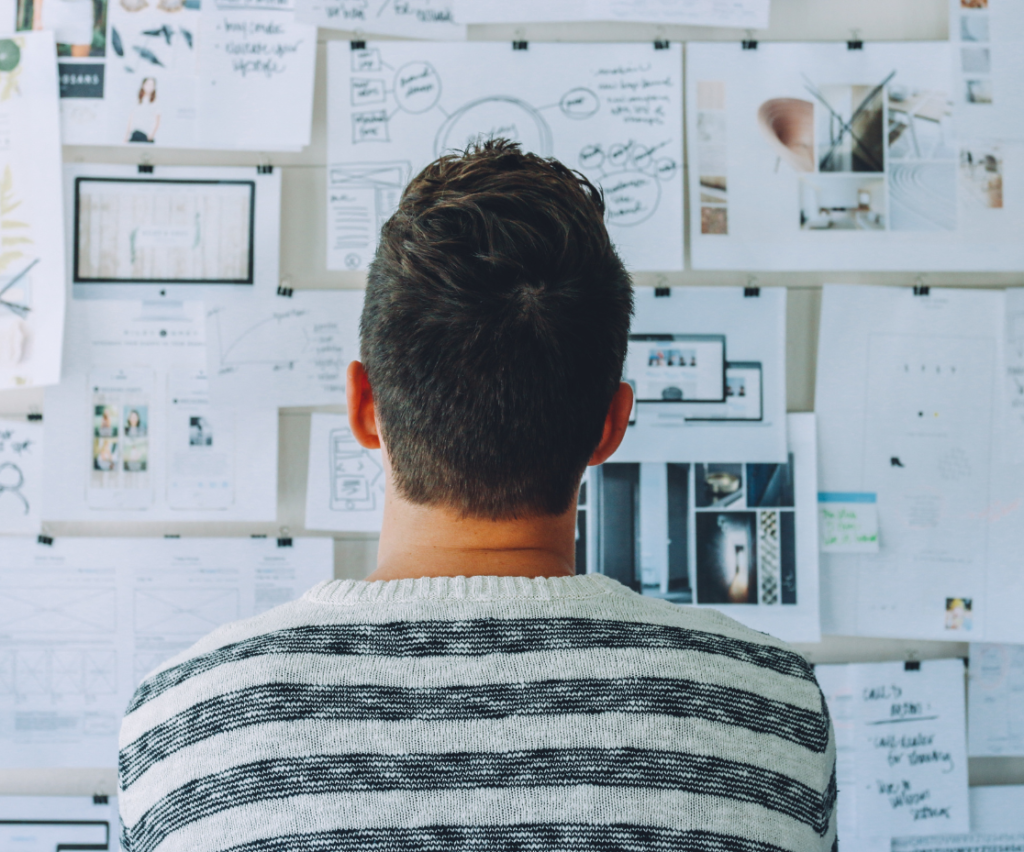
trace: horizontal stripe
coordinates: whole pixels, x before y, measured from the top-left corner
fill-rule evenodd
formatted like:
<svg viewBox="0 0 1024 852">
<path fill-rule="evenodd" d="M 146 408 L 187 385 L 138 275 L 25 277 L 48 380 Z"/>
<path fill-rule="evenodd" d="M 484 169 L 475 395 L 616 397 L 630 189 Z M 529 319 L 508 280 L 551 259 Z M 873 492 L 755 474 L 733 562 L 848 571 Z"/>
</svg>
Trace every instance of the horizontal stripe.
<svg viewBox="0 0 1024 852">
<path fill-rule="evenodd" d="M 119 763 L 121 789 L 127 790 L 147 769 L 181 748 L 216 736 L 222 732 L 270 722 L 294 721 L 303 719 L 396 721 L 406 719 L 444 721 L 521 716 L 591 714 L 614 712 L 700 718 L 779 737 L 821 755 L 829 740 L 829 720 L 822 710 L 813 712 L 738 689 L 679 679 L 627 678 L 623 679 L 583 679 L 464 687 L 412 688 L 354 685 L 324 687 L 286 684 L 268 684 L 223 695 L 196 704 L 150 730 L 121 749 Z"/>
<path fill-rule="evenodd" d="M 168 834 L 189 823 L 234 806 L 237 801 L 253 802 L 288 797 L 299 792 L 309 794 L 398 790 L 578 786 L 583 785 L 676 790 L 755 803 L 799 820 L 824 837 L 829 827 L 825 795 L 776 772 L 718 758 L 684 753 L 634 749 L 550 749 L 534 751 L 409 755 L 349 754 L 258 761 L 188 782 L 151 808 L 131 829 L 133 846 L 143 850 L 155 848 Z"/>
<path fill-rule="evenodd" d="M 199 850 L 220 850 L 273 837 L 300 834 L 316 830 L 399 829 L 428 826 L 507 826 L 532 824 L 627 825 L 718 833 L 748 840 L 774 843 L 790 852 L 824 852 L 831 847 L 835 826 L 823 839 L 807 825 L 753 803 L 693 794 L 684 791 L 610 787 L 562 787 L 552 787 L 403 791 L 310 795 L 301 793 L 288 798 L 249 802 L 238 800 L 237 806 L 183 826 L 150 852 L 195 852 Z"/>
<path fill-rule="evenodd" d="M 697 651 L 686 653 L 662 649 L 655 650 L 606 648 L 587 651 L 555 651 L 468 658 L 400 658 L 345 656 L 331 657 L 301 654 L 236 661 L 198 675 L 180 687 L 162 694 L 125 717 L 119 742 L 122 746 L 196 702 L 269 683 L 348 687 L 354 684 L 363 685 L 432 688 L 550 681 L 556 671 L 564 679 L 607 679 L 645 677 L 690 680 L 727 687 L 740 687 L 769 699 L 814 711 L 821 708 L 821 694 L 815 683 L 786 678 L 742 662 Z"/>
<path fill-rule="evenodd" d="M 204 741 L 182 748 L 151 767 L 132 785 L 132 794 L 121 799 L 122 814 L 129 824 L 135 824 L 144 812 L 186 780 L 231 769 L 241 763 L 325 754 L 372 753 L 392 755 L 409 754 L 442 754 L 453 751 L 488 752 L 583 747 L 605 748 L 651 748 L 735 759 L 759 768 L 778 772 L 812 788 L 820 788 L 824 774 L 822 758 L 807 760 L 807 753 L 778 738 L 711 721 L 617 713 L 591 715 L 514 717 L 453 722 L 427 722 L 408 720 L 394 722 L 305 720 L 264 724 L 221 733 L 212 741 Z"/>
<path fill-rule="evenodd" d="M 224 852 L 390 852 L 400 849 L 406 852 L 494 852 L 500 848 L 522 852 L 636 852 L 788 852 L 777 845 L 740 838 L 733 835 L 691 830 L 675 830 L 629 825 L 548 825 L 487 826 L 434 826 L 415 828 L 340 830 L 275 837 L 234 846 Z"/>
<path fill-rule="evenodd" d="M 129 714 L 157 696 L 204 672 L 233 661 L 280 654 L 304 654 L 394 657 L 476 656 L 562 650 L 585 650 L 599 648 L 665 648 L 680 651 L 701 651 L 746 662 L 787 676 L 813 681 L 813 670 L 802 656 L 787 649 L 669 625 L 584 618 L 488 619 L 458 621 L 408 621 L 304 626 L 274 631 L 225 646 L 158 672 L 140 685 L 127 709 Z"/>
</svg>

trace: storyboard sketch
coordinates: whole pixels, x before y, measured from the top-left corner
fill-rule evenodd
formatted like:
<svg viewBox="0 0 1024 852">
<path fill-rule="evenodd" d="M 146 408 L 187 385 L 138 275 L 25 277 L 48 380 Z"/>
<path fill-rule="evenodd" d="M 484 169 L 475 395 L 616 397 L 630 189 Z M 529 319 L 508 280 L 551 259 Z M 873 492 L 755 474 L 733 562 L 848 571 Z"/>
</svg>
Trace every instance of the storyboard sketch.
<svg viewBox="0 0 1024 852">
<path fill-rule="evenodd" d="M 339 405 L 345 404 L 345 379 L 348 363 L 359 358 L 359 324 L 363 303 L 363 291 L 321 291 L 299 290 L 289 296 L 256 294 L 251 298 L 207 299 L 207 354 L 211 396 L 221 404 L 240 408 Z"/>
<path fill-rule="evenodd" d="M 892 838 L 963 832 L 970 830 L 964 704 L 964 663 L 959 658 L 906 664 L 900 662 L 815 666 L 815 675 L 827 702 L 836 734 L 838 834 L 849 849 L 888 849 Z"/>
<path fill-rule="evenodd" d="M 588 470 L 581 492 L 577 518 L 577 573 L 603 573 L 642 594 L 678 603 L 711 606 L 750 627 L 792 642 L 820 641 L 816 509 L 815 422 L 813 413 L 788 415 L 789 455 L 786 463 L 608 463 Z"/>
<path fill-rule="evenodd" d="M 60 377 L 65 294 L 63 233 L 52 225 L 63 217 L 60 180 L 61 146 L 53 36 L 48 32 L 20 34 L 0 40 L 0 240 L 0 390 L 57 383 Z"/>
<path fill-rule="evenodd" d="M 970 647 L 968 734 L 969 752 L 971 756 L 1024 756 L 1024 645 L 972 643 Z M 1019 829 L 1024 833 L 1024 816 Z"/>
<path fill-rule="evenodd" d="M 62 132 L 64 144 L 187 147 L 267 150 L 297 150 L 310 143 L 316 28 L 297 22 L 290 0 L 266 3 L 259 0 L 180 0 L 100 2 L 85 0 L 17 0 L 17 30 L 46 29 L 48 13 L 75 19 L 73 26 L 57 27 Z"/>
<path fill-rule="evenodd" d="M 540 0 L 456 0 L 460 19 L 467 23 L 511 23 L 589 21 L 629 21 L 698 26 L 735 27 L 762 29 L 769 25 L 770 0 L 630 0 L 560 0 L 556 3 Z"/>
<path fill-rule="evenodd" d="M 42 496 L 43 454 L 43 423 L 19 420 L 0 419 L 0 533 L 33 533 L 38 531 L 41 517 L 40 506 Z"/>
<path fill-rule="evenodd" d="M 985 641 L 1022 641 L 1024 632 L 1016 605 L 1024 588 L 1018 565 L 1024 507 L 1021 465 L 1007 464 L 1001 445 L 1002 384 L 1001 379 L 1005 296 L 1002 292 L 932 288 L 918 296 L 909 288 L 825 285 L 820 329 L 816 405 L 819 421 L 819 466 L 821 491 L 877 495 L 879 552 L 854 554 L 822 553 L 822 629 L 828 634 Z"/>
<path fill-rule="evenodd" d="M 65 226 L 67 245 L 67 273 L 76 298 L 193 300 L 215 293 L 255 291 L 268 294 L 276 290 L 279 279 L 281 200 L 281 172 L 250 167 L 203 167 L 157 166 L 144 173 L 132 166 L 96 164 L 71 164 L 64 168 Z"/>
<path fill-rule="evenodd" d="M 553 156 L 584 174 L 605 192 L 606 220 L 612 240 L 630 269 L 682 270 L 683 266 L 682 108 L 681 47 L 677 44 L 660 49 L 648 44 L 580 44 L 530 43 L 525 51 L 505 44 L 374 42 L 358 49 L 334 40 L 328 44 L 328 152 L 327 185 L 328 270 L 364 270 L 373 256 L 380 227 L 390 217 L 408 180 L 438 156 L 495 136 L 510 139 L 536 155 Z"/>
<path fill-rule="evenodd" d="M 321 27 L 347 30 L 376 35 L 384 35 L 423 39 L 458 40 L 466 38 L 467 30 L 459 15 L 458 0 L 295 0 L 296 20 Z"/>
<path fill-rule="evenodd" d="M 379 532 L 382 524 L 386 478 L 380 451 L 362 448 L 352 434 L 347 416 L 315 413 L 311 417 L 309 462 L 306 501 L 305 523 L 306 529 L 345 532 Z"/>
<path fill-rule="evenodd" d="M 954 103 L 958 127 L 972 137 L 1024 141 L 1024 94 L 1017 83 L 1024 74 L 1024 6 L 1014 0 L 949 0 L 949 33 L 953 49 L 952 66 L 956 83 Z"/>
<path fill-rule="evenodd" d="M 87 850 L 119 852 L 120 825 L 117 798 L 105 796 L 17 796 L 1 795 L 0 800 L 0 848 L 8 852 L 53 852 L 59 850 Z"/>
<path fill-rule="evenodd" d="M 635 294 L 635 309 L 623 379 L 633 385 L 636 403 L 626 435 L 611 462 L 691 462 L 696 459 L 747 459 L 752 461 L 783 463 L 787 462 L 785 350 L 786 288 L 764 288 L 749 293 L 743 288 L 715 287 L 678 287 L 661 290 L 640 287 Z"/>
<path fill-rule="evenodd" d="M 1024 263 L 1024 248 L 1016 237 L 1024 221 L 1019 149 L 954 136 L 950 47 L 946 42 L 872 43 L 853 51 L 843 44 L 760 43 L 756 50 L 744 50 L 736 43 L 700 43 L 687 45 L 687 101 L 692 257 L 694 269 L 851 270 L 1015 270 Z"/>
<path fill-rule="evenodd" d="M 47 499 L 43 520 L 275 521 L 277 509 L 277 412 L 274 408 L 237 409 L 212 399 L 206 372 L 205 317 L 202 303 L 153 304 L 149 302 L 74 300 L 69 305 L 65 379 L 47 392 L 45 426 L 48 451 L 43 469 Z"/>
<path fill-rule="evenodd" d="M 317 583 L 333 577 L 333 540 L 325 538 L 277 539 L 153 539 L 57 538 L 49 546 L 28 538 L 10 538 L 0 552 L 0 768 L 37 767 L 115 767 L 119 724 L 137 684 L 148 674 L 221 625 L 252 616 L 295 599 Z"/>
</svg>

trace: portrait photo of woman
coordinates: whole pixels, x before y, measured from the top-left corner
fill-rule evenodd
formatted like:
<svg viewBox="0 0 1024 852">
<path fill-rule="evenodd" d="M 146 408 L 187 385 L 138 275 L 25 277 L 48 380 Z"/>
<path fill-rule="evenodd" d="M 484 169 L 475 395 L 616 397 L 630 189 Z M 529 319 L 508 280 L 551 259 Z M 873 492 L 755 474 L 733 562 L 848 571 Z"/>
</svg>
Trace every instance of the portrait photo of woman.
<svg viewBox="0 0 1024 852">
<path fill-rule="evenodd" d="M 156 104 L 157 91 L 155 78 L 147 77 L 142 80 L 137 97 L 137 104 L 133 110 L 127 128 L 125 141 L 129 143 L 153 143 L 160 123 L 160 115 L 159 108 Z"/>
</svg>

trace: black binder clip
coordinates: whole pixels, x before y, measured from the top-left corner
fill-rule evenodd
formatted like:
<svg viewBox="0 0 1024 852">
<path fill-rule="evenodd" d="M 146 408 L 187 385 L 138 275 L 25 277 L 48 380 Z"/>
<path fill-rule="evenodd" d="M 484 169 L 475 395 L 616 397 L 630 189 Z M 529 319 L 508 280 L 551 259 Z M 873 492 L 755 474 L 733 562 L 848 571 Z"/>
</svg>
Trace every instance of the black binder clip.
<svg viewBox="0 0 1024 852">
<path fill-rule="evenodd" d="M 107 795 L 97 794 L 93 796 L 93 805 L 105 805 L 109 804 L 109 799 Z"/>
<path fill-rule="evenodd" d="M 43 419 L 43 413 L 29 413 L 27 416 L 27 420 L 31 422 L 41 422 Z"/>
<path fill-rule="evenodd" d="M 746 39 L 741 42 L 742 50 L 748 51 L 749 50 L 757 50 L 758 46 L 758 41 L 753 39 Z"/>
<path fill-rule="evenodd" d="M 273 172 L 273 165 L 266 164 L 264 165 L 260 165 L 256 167 L 257 171 L 257 174 L 263 175 L 272 174 Z"/>
<path fill-rule="evenodd" d="M 858 39 L 857 39 L 847 41 L 847 46 L 848 50 L 852 51 L 857 50 L 863 50 L 864 45 L 863 41 Z"/>
<path fill-rule="evenodd" d="M 138 164 L 138 174 L 151 174 L 155 171 L 153 165 L 149 164 Z"/>
<path fill-rule="evenodd" d="M 37 542 L 42 545 L 49 546 L 53 546 L 54 539 L 48 535 L 40 534 L 37 538 Z"/>
<path fill-rule="evenodd" d="M 512 42 L 512 49 L 515 51 L 524 51 L 528 50 L 528 41 L 524 40 L 516 40 Z"/>
<path fill-rule="evenodd" d="M 913 296 L 928 296 L 930 292 L 930 287 L 927 285 L 915 285 L 913 288 Z"/>
<path fill-rule="evenodd" d="M 354 51 L 358 50 L 362 50 L 366 49 L 366 44 L 365 40 L 352 40 L 350 43 L 350 49 Z"/>
<path fill-rule="evenodd" d="M 654 42 L 654 50 L 666 50 L 670 48 L 670 41 L 666 39 L 656 39 Z"/>
<path fill-rule="evenodd" d="M 293 547 L 293 542 L 292 538 L 288 537 L 286 538 L 277 538 L 277 547 L 280 548 Z"/>
<path fill-rule="evenodd" d="M 921 662 L 916 660 L 909 660 L 904 663 L 904 667 L 905 671 L 919 671 L 921 667 Z"/>
<path fill-rule="evenodd" d="M 279 286 L 277 289 L 277 295 L 280 296 L 289 298 L 293 297 L 294 291 L 292 287 Z"/>
<path fill-rule="evenodd" d="M 654 292 L 655 298 L 666 298 L 671 296 L 671 287 L 656 287 Z"/>
<path fill-rule="evenodd" d="M 760 287 L 756 286 L 749 286 L 744 288 L 744 298 L 755 298 L 760 296 Z"/>
</svg>

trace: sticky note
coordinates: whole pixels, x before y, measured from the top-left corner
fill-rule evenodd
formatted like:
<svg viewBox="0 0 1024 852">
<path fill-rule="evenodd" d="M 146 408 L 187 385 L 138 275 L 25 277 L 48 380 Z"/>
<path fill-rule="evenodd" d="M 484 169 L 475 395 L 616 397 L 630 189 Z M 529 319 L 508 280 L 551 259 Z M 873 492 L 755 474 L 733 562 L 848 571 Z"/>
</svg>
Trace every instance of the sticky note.
<svg viewBox="0 0 1024 852">
<path fill-rule="evenodd" d="M 821 538 L 821 551 L 827 553 L 875 553 L 879 551 L 878 517 L 876 494 L 861 492 L 819 492 L 819 526 Z"/>
</svg>

